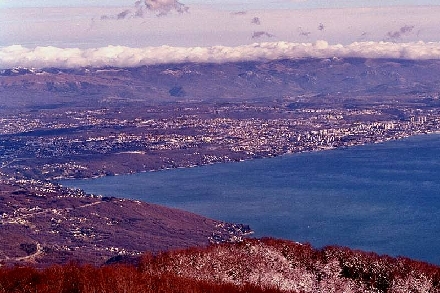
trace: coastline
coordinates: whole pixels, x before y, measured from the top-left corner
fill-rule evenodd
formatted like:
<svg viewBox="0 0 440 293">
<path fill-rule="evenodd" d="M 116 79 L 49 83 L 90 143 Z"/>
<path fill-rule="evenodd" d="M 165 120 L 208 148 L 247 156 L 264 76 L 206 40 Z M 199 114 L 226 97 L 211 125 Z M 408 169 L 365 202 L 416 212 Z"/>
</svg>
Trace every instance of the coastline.
<svg viewBox="0 0 440 293">
<path fill-rule="evenodd" d="M 407 134 L 395 137 L 388 137 L 368 142 L 358 143 L 336 146 L 319 146 L 314 149 L 306 150 L 292 151 L 276 154 L 270 154 L 266 156 L 258 156 L 254 157 L 244 156 L 240 158 L 232 160 L 228 160 L 216 161 L 203 164 L 190 164 L 181 166 L 158 168 L 153 168 L 146 170 L 142 170 L 135 172 L 132 171 L 125 173 L 102 174 L 94 176 L 81 178 L 65 177 L 60 177 L 48 180 L 54 183 L 67 180 L 83 180 L 96 179 L 108 176 L 119 176 L 142 173 L 154 172 L 178 169 L 184 169 L 202 167 L 216 164 L 235 163 L 254 160 L 267 159 L 283 156 L 297 155 L 303 153 L 328 151 L 355 147 L 375 144 L 379 144 L 394 141 L 420 136 L 433 135 L 440 135 L 440 130 L 434 130 L 436 131 L 422 132 L 418 132 L 411 134 Z M 130 154 L 145 155 L 145 152 L 130 152 Z"/>
<path fill-rule="evenodd" d="M 246 223 L 256 232 L 251 237 L 268 236 L 302 242 L 310 242 L 317 247 L 333 244 L 346 246 L 367 251 L 375 251 L 381 254 L 402 255 L 429 261 L 426 257 L 418 257 L 410 252 L 397 252 L 405 247 L 405 238 L 409 245 L 415 241 L 411 235 L 407 235 L 414 225 L 421 225 L 413 235 L 432 227 L 432 221 L 436 222 L 433 209 L 438 203 L 427 204 L 425 201 L 435 197 L 438 193 L 435 188 L 437 179 L 419 170 L 413 175 L 399 164 L 398 170 L 385 168 L 391 164 L 394 155 L 388 153 L 396 148 L 385 143 L 379 147 L 380 164 L 369 171 L 368 175 L 362 175 L 362 169 L 373 166 L 370 158 L 363 157 L 374 152 L 377 147 L 373 144 L 356 147 L 343 148 L 344 152 L 313 152 L 280 156 L 272 160 L 249 160 L 240 164 L 216 164 L 205 169 L 193 168 L 186 170 L 169 170 L 165 172 L 148 172 L 141 174 L 103 177 L 96 181 L 84 180 L 76 181 L 66 180 L 67 184 L 81 183 L 96 189 L 105 187 L 113 192 L 144 201 L 185 210 L 227 222 Z M 404 146 L 418 150 L 418 138 L 429 142 L 433 136 L 411 136 L 412 141 L 401 144 L 402 140 L 392 141 Z M 347 157 L 363 161 L 368 165 L 351 165 L 345 171 L 341 154 L 351 154 Z M 418 247 L 428 246 L 422 249 L 427 252 L 435 248 L 424 240 Z M 353 226 L 349 222 L 366 221 L 370 219 L 374 220 L 365 226 L 360 224 Z M 402 228 L 381 226 L 387 222 L 395 224 L 402 222 Z M 421 180 L 412 187 L 404 180 Z M 417 239 L 431 239 L 434 232 L 429 236 L 418 235 Z M 380 246 L 389 242 L 392 248 L 386 249 Z M 388 233 L 380 234 L 373 232 L 379 229 Z M 396 240 L 386 240 L 395 233 Z M 409 164 L 412 158 L 406 158 L 404 164 Z M 130 187 L 130 192 L 123 188 L 124 184 Z M 429 159 L 429 154 L 423 154 L 422 158 Z M 422 166 L 417 162 L 414 170 Z M 391 216 L 393 210 L 401 212 Z M 365 242 L 357 238 L 367 237 Z M 398 177 L 383 177 L 394 174 Z M 408 222 L 407 217 L 415 218 Z M 388 235 L 382 239 L 379 235 Z M 432 165 L 427 163 L 424 168 Z M 353 186 L 345 185 L 351 182 Z M 350 225 L 341 231 L 345 225 Z M 331 172 L 333 167 L 338 169 Z M 296 200 L 289 202 L 289 198 Z M 296 211 L 286 218 L 292 211 Z"/>
</svg>

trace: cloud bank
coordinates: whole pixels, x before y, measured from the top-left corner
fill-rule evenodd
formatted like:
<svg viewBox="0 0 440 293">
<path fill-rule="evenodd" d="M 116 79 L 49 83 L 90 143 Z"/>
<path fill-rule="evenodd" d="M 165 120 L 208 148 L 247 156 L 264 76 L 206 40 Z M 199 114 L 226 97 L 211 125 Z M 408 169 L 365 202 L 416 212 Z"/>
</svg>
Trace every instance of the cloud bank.
<svg viewBox="0 0 440 293">
<path fill-rule="evenodd" d="M 325 41 L 319 41 L 312 43 L 267 42 L 231 47 L 223 46 L 201 47 L 172 47 L 168 46 L 137 48 L 121 46 L 111 46 L 89 49 L 46 47 L 26 48 L 20 45 L 16 45 L 0 48 L 0 68 L 4 69 L 16 67 L 40 68 L 51 67 L 67 68 L 82 67 L 102 67 L 106 66 L 123 67 L 134 67 L 144 65 L 191 62 L 208 63 L 219 63 L 241 61 L 274 60 L 288 58 L 308 58 L 355 57 L 409 59 L 413 60 L 422 59 L 440 59 L 440 42 L 423 42 L 403 43 L 381 42 L 357 42 L 347 45 L 331 45 Z"/>
</svg>

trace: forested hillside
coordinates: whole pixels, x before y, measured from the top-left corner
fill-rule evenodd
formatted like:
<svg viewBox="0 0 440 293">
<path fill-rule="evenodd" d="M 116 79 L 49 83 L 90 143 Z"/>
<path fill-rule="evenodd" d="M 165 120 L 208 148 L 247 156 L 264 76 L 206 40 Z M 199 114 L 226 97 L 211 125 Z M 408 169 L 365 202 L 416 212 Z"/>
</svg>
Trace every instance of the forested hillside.
<svg viewBox="0 0 440 293">
<path fill-rule="evenodd" d="M 136 264 L 128 264 L 118 263 L 101 267 L 75 265 L 55 266 L 42 270 L 30 268 L 1 268 L 0 273 L 0 292 L 102 292 L 156 292 L 312 292 L 440 292 L 440 267 L 404 258 L 395 258 L 338 247 L 328 247 L 318 250 L 308 245 L 283 240 L 265 239 L 248 239 L 240 243 L 215 245 L 204 248 L 194 248 L 180 251 L 168 252 L 156 255 L 148 254 L 143 255 Z"/>
</svg>

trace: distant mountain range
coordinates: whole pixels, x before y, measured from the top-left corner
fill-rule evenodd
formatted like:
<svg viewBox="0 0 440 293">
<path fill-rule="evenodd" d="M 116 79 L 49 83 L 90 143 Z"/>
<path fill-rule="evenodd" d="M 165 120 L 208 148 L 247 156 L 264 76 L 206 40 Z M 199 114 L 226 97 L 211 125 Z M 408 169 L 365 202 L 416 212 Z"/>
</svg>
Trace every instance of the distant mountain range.
<svg viewBox="0 0 440 293">
<path fill-rule="evenodd" d="M 325 103 L 325 96 L 339 97 L 343 99 L 371 96 L 436 95 L 440 92 L 440 60 L 425 60 L 421 61 L 390 59 L 333 58 L 331 59 L 311 59 L 281 60 L 262 62 L 248 62 L 217 64 L 201 64 L 193 63 L 144 66 L 135 68 L 85 68 L 63 69 L 54 68 L 38 69 L 17 68 L 2 70 L 0 74 L 0 108 L 14 108 L 14 106 L 43 107 L 60 107 L 67 104 L 81 106 L 86 102 L 88 106 L 119 103 L 154 102 L 166 102 L 182 100 L 195 100 L 238 99 L 243 100 L 274 99 L 286 96 L 311 96 L 322 97 L 321 102 Z"/>
</svg>

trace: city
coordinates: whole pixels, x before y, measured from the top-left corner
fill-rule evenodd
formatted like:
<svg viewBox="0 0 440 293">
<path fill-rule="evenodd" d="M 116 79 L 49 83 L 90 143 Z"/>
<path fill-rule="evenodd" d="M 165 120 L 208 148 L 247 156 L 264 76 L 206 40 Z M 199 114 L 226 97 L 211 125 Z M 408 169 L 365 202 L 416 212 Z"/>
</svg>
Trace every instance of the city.
<svg viewBox="0 0 440 293">
<path fill-rule="evenodd" d="M 146 106 L 145 109 L 119 108 L 117 117 L 112 114 L 117 110 L 108 108 L 47 112 L 6 117 L 0 120 L 2 172 L 16 178 L 35 178 L 53 180 L 69 178 L 82 178 L 201 165 L 276 156 L 307 151 L 314 151 L 380 142 L 439 131 L 440 125 L 440 108 L 420 104 L 424 99 L 437 101 L 438 97 L 419 97 L 418 104 L 402 101 L 394 105 L 383 103 L 345 108 L 335 102 L 333 108 L 329 103 L 321 107 L 312 104 L 298 109 L 292 97 L 285 97 L 280 101 L 274 101 L 263 104 L 259 102 L 232 102 L 223 104 L 202 102 L 179 103 L 178 108 L 173 105 Z"/>
</svg>

